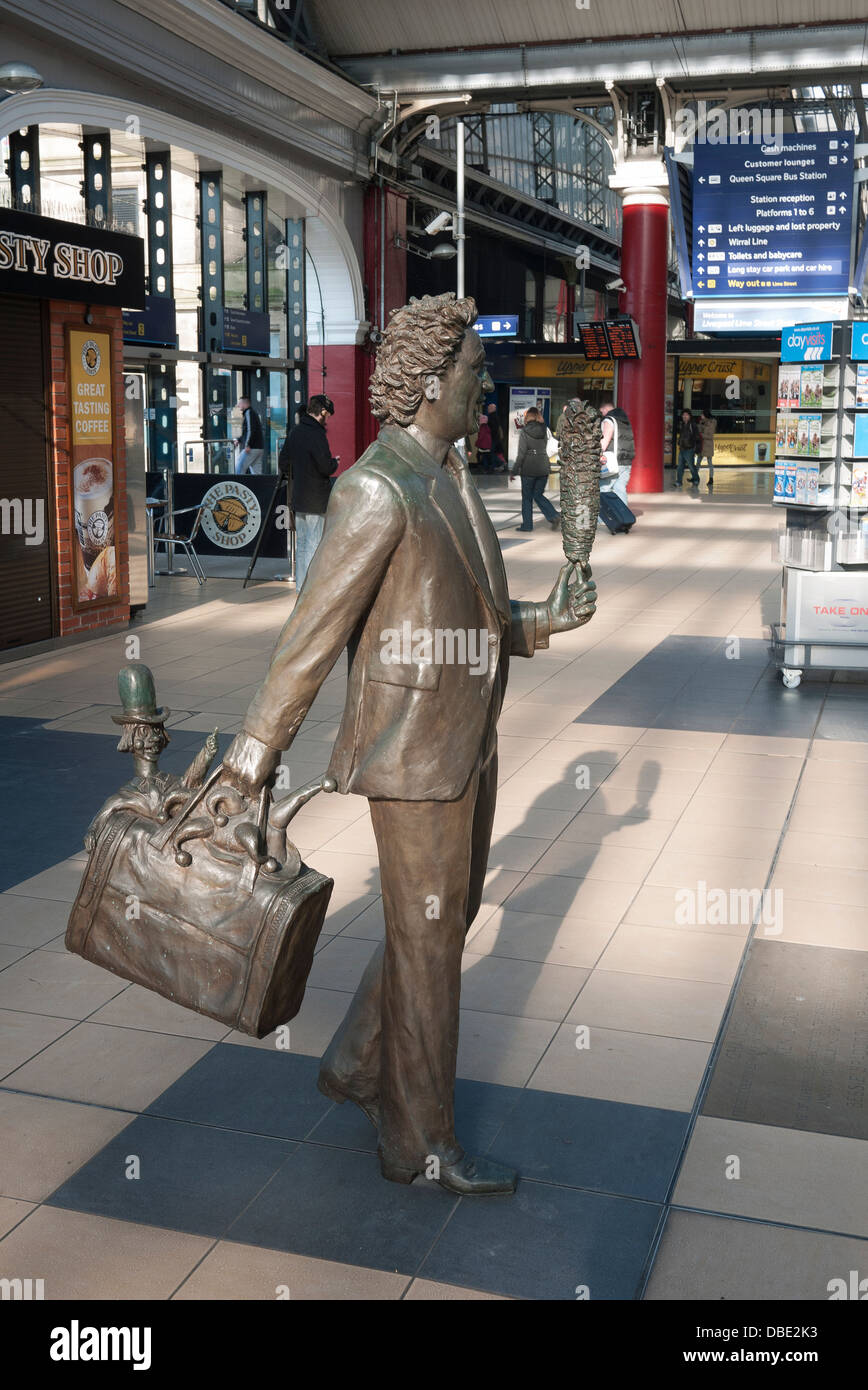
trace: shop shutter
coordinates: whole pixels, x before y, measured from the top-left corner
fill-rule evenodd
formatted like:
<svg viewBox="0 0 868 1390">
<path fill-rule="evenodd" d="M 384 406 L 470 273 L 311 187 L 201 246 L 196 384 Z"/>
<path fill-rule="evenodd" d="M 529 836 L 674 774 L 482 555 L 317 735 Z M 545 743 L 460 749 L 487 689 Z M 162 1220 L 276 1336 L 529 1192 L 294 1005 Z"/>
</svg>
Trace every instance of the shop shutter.
<svg viewBox="0 0 868 1390">
<path fill-rule="evenodd" d="M 0 650 L 50 638 L 52 634 L 52 579 L 41 306 L 40 300 L 0 295 Z M 29 516 L 31 525 L 42 517 L 42 542 L 28 544 L 21 525 Z"/>
</svg>

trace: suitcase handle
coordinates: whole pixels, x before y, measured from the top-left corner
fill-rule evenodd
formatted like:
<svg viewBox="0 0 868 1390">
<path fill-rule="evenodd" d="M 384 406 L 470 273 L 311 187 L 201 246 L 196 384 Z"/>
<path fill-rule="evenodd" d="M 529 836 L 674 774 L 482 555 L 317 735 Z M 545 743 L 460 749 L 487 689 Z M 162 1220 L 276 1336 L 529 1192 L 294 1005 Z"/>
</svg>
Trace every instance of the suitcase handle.
<svg viewBox="0 0 868 1390">
<path fill-rule="evenodd" d="M 268 823 L 275 828 L 285 830 L 299 809 L 320 792 L 334 792 L 337 788 L 337 781 L 331 776 L 326 774 L 307 784 L 291 795 L 272 806 Z"/>
<path fill-rule="evenodd" d="M 242 877 L 242 888 L 251 892 L 261 867 L 276 867 L 276 860 L 267 853 L 266 840 L 269 827 L 282 832 L 283 853 L 289 858 L 300 858 L 286 833 L 290 822 L 300 808 L 321 791 L 332 792 L 337 789 L 336 780 L 327 773 L 305 785 L 275 805 L 269 787 L 262 787 L 256 816 L 236 827 L 235 838 L 240 852 L 244 854 L 247 860 Z M 187 802 L 180 814 L 152 836 L 152 843 L 159 852 L 174 845 L 176 862 L 183 867 L 193 862 L 189 852 L 181 847 L 189 840 L 210 837 L 214 824 L 225 824 L 227 819 L 223 805 L 223 794 L 208 798 L 204 808 L 208 815 L 189 821 L 192 814 L 219 783 L 223 772 L 222 763 L 208 777 Z"/>
</svg>

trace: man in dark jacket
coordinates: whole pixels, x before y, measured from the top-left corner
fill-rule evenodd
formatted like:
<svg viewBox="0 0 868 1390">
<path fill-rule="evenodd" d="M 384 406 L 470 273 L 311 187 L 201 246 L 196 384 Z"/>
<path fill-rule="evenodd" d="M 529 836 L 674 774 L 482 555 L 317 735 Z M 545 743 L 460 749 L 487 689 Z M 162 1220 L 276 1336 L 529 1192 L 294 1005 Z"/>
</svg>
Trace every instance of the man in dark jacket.
<svg viewBox="0 0 868 1390">
<path fill-rule="evenodd" d="M 295 518 L 296 540 L 296 591 L 301 589 L 310 563 L 322 537 L 331 487 L 330 480 L 339 465 L 339 456 L 333 458 L 329 448 L 325 422 L 334 412 L 333 402 L 323 394 L 311 398 L 299 423 L 289 432 L 279 457 L 280 471 L 291 472 L 292 490 L 292 505 Z"/>
<path fill-rule="evenodd" d="M 699 486 L 700 478 L 697 466 L 697 454 L 701 447 L 701 436 L 691 411 L 685 408 L 681 415 L 678 443 L 678 456 L 675 486 L 680 488 L 683 483 L 684 469 L 689 466 L 691 472 L 691 485 Z"/>
<path fill-rule="evenodd" d="M 257 474 L 262 473 L 262 460 L 264 445 L 264 439 L 261 422 L 248 397 L 243 396 L 238 399 L 238 405 L 242 412 L 242 432 L 236 441 L 238 448 L 235 464 L 235 475 L 241 475 L 246 473 Z"/>
<path fill-rule="evenodd" d="M 516 530 L 527 532 L 533 530 L 533 507 L 534 501 L 555 531 L 559 528 L 561 519 L 559 514 L 544 494 L 550 468 L 547 446 L 548 432 L 540 411 L 535 407 L 526 409 L 524 423 L 519 433 L 519 441 L 516 462 L 509 478 L 519 475 L 521 479 L 522 497 L 522 523 Z"/>
</svg>

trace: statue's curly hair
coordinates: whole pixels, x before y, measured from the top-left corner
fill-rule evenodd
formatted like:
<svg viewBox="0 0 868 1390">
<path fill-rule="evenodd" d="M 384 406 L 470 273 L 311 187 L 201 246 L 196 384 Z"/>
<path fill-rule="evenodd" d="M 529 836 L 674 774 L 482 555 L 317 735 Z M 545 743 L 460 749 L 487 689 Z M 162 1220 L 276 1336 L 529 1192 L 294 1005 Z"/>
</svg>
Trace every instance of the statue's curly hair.
<svg viewBox="0 0 868 1390">
<path fill-rule="evenodd" d="M 372 414 L 381 421 L 406 426 L 412 422 L 424 396 L 423 378 L 432 373 L 440 377 L 459 354 L 465 331 L 476 321 L 477 309 L 473 297 L 459 299 L 452 292 L 436 296 L 425 295 L 394 311 L 377 351 L 375 368 L 369 386 Z"/>
</svg>

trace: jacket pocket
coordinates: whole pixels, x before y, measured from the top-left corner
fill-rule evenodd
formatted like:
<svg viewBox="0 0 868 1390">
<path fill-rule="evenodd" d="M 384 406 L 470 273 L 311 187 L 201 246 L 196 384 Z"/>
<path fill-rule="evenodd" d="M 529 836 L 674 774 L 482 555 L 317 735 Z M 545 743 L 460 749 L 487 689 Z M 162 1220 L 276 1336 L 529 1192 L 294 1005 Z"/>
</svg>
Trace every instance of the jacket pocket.
<svg viewBox="0 0 868 1390">
<path fill-rule="evenodd" d="M 439 687 L 442 667 L 431 662 L 418 661 L 414 662 L 388 662 L 377 656 L 373 656 L 369 659 L 366 678 L 370 681 L 416 689 L 435 690 Z"/>
</svg>

